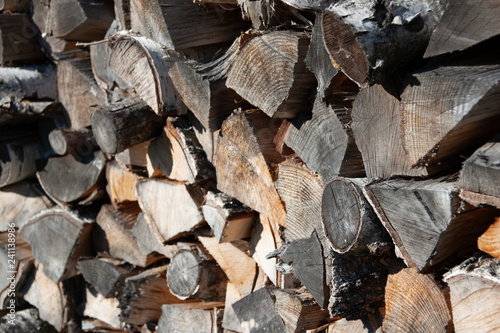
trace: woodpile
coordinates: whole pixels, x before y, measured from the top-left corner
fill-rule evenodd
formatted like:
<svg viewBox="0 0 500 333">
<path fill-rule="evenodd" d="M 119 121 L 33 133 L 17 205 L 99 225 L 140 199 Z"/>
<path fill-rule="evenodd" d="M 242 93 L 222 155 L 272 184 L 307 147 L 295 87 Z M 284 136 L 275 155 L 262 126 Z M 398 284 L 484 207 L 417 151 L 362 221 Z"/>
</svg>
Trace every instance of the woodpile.
<svg viewBox="0 0 500 333">
<path fill-rule="evenodd" d="M 497 1 L 407 0 L 195 0 L 0 0 L 0 293 L 0 332 L 251 332 L 490 332 L 500 330 L 500 7 Z"/>
</svg>

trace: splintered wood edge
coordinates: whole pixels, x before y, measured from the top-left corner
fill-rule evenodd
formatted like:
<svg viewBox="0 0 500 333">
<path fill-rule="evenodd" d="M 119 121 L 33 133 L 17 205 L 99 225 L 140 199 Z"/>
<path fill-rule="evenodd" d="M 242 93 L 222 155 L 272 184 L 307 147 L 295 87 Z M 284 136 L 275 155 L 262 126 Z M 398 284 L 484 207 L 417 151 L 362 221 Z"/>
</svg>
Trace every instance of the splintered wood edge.
<svg viewBox="0 0 500 333">
<path fill-rule="evenodd" d="M 500 209 L 500 198 L 488 195 L 483 194 L 462 189 L 459 195 L 461 199 L 465 201 L 474 206 L 478 207 L 482 205 L 489 205 L 497 208 Z"/>
</svg>

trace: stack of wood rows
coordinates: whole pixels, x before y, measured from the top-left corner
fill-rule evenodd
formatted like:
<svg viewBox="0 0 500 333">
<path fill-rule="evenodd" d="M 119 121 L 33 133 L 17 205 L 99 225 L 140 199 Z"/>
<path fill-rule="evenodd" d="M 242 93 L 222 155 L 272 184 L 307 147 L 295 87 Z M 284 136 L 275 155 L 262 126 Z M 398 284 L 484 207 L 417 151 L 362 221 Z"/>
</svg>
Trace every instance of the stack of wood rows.
<svg viewBox="0 0 500 333">
<path fill-rule="evenodd" d="M 496 0 L 317 0 L 0 0 L 0 303 L 2 332 L 487 332 L 500 330 L 500 218 L 500 181 L 500 2 Z"/>
</svg>

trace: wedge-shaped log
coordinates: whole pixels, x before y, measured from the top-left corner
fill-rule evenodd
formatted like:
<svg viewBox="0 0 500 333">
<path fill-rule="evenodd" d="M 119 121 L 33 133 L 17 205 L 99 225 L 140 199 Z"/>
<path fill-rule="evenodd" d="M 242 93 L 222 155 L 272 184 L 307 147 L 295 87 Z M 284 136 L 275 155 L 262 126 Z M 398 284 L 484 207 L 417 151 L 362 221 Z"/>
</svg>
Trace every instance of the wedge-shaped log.
<svg viewBox="0 0 500 333">
<path fill-rule="evenodd" d="M 196 189 L 189 187 L 183 184 L 167 180 L 162 180 L 151 179 L 137 182 L 137 196 L 142 210 L 155 225 L 163 238 L 163 242 L 171 240 L 193 230 L 204 222 L 203 216 L 200 210 L 201 199 L 196 195 L 194 200 L 191 193 L 196 194 Z"/>
<path fill-rule="evenodd" d="M 114 18 L 113 6 L 111 2 L 102 0 L 95 1 L 79 0 L 61 0 L 57 1 L 52 1 L 50 5 L 50 13 L 52 25 L 53 36 L 69 40 L 88 42 L 102 39 Z"/>
<path fill-rule="evenodd" d="M 218 242 L 229 242 L 242 239 L 249 238 L 251 234 L 257 215 L 255 212 L 235 199 L 228 196 L 220 192 L 217 193 L 209 191 L 206 195 L 204 204 L 201 208 L 205 219 L 208 225 L 212 228 L 214 235 Z"/>
<path fill-rule="evenodd" d="M 48 137 L 51 148 L 57 155 L 76 154 L 85 156 L 87 154 L 99 150 L 99 148 L 91 130 L 85 128 L 80 129 L 57 129 L 50 132 Z"/>
<path fill-rule="evenodd" d="M 56 201 L 67 203 L 72 203 L 90 196 L 101 189 L 104 184 L 106 159 L 102 151 L 97 151 L 84 156 L 75 156 L 71 154 L 59 157 L 53 157 L 49 158 L 43 169 L 36 173 L 42 187 L 49 196 Z"/>
<path fill-rule="evenodd" d="M 223 301 L 225 296 L 226 291 L 227 279 L 224 273 L 215 261 L 203 259 L 200 254 L 195 251 L 181 250 L 178 254 L 173 257 L 167 271 L 166 280 L 171 293 L 181 300 L 192 299 L 196 299 L 204 301 Z"/>
<path fill-rule="evenodd" d="M 487 228 L 499 214 L 498 210 L 483 208 L 474 208 L 460 199 L 456 179 L 450 176 L 421 181 L 403 180 L 391 180 L 372 183 L 365 187 L 365 194 L 384 226 L 392 237 L 397 249 L 396 253 L 401 256 L 410 267 L 414 267 L 423 272 L 439 268 L 460 255 L 465 255 L 476 248 L 477 239 Z"/>
<path fill-rule="evenodd" d="M 137 36 L 129 34 L 122 33 L 109 37 L 116 41 L 112 44 L 112 49 L 109 55 L 108 60 L 110 69 L 129 87 L 135 91 L 143 101 L 152 108 L 154 112 L 161 115 L 166 113 L 173 114 L 177 114 L 177 97 L 168 72 L 177 57 L 166 53 L 160 44 L 141 36 Z"/>
<path fill-rule="evenodd" d="M 466 49 L 488 39 L 498 35 L 500 29 L 500 25 L 496 18 L 500 13 L 500 9 L 495 2 L 490 0 L 478 2 L 470 1 L 461 1 L 453 0 L 448 2 L 443 15 L 431 37 L 425 53 L 424 57 L 430 57 L 442 54 Z"/>
<path fill-rule="evenodd" d="M 273 257 L 267 256 L 272 252 L 274 252 L 281 247 L 281 241 L 279 238 L 278 231 L 274 227 L 269 219 L 268 219 L 262 214 L 260 214 L 259 218 L 256 222 L 254 227 L 250 241 L 250 253 L 255 261 L 272 283 L 276 286 L 280 286 L 282 281 L 282 275 L 278 273 L 276 263 L 277 265 L 277 260 Z"/>
<path fill-rule="evenodd" d="M 120 329 L 122 325 L 121 324 L 119 316 L 121 311 L 118 306 L 119 302 L 117 298 L 105 298 L 104 296 L 93 289 L 87 287 L 85 290 L 85 301 L 83 313 L 84 317 L 89 317 L 97 319 L 106 324 L 116 329 Z"/>
<path fill-rule="evenodd" d="M 247 26 L 236 10 L 237 6 L 226 5 L 222 7 L 212 4 L 200 5 L 189 0 L 176 0 L 172 1 L 162 0 L 155 0 L 144 2 L 130 1 L 131 23 L 132 29 L 172 50 L 179 50 L 217 43 L 233 41 L 239 34 L 240 30 L 245 30 Z"/>
<path fill-rule="evenodd" d="M 401 101 L 403 108 L 403 114 L 401 122 L 405 150 L 410 165 L 418 166 L 438 163 L 451 156 L 462 153 L 468 148 L 477 148 L 498 132 L 498 128 L 492 125 L 500 120 L 499 98 L 500 82 L 500 66 L 496 65 L 478 66 L 442 67 L 413 73 L 409 79 L 409 84 L 401 95 Z M 410 83 L 419 81 L 417 86 Z M 447 97 L 442 99 L 444 91 Z M 439 103 L 434 102 L 439 98 Z"/>
<path fill-rule="evenodd" d="M 26 222 L 20 230 L 20 237 L 26 241 L 31 247 L 34 258 L 43 264 L 44 273 L 47 277 L 56 282 L 66 279 L 76 274 L 77 259 L 81 256 L 92 254 L 91 238 L 92 220 L 84 219 L 76 214 L 65 209 L 55 207 L 41 212 Z"/>
<path fill-rule="evenodd" d="M 387 284 L 385 299 L 386 307 L 385 316 L 382 328 L 384 332 L 399 332 L 403 331 L 410 332 L 440 332 L 445 333 L 449 331 L 449 327 L 452 319 L 447 303 L 446 295 L 441 291 L 439 285 L 433 280 L 432 276 L 420 274 L 413 268 L 403 269 L 403 270 L 396 274 L 389 276 Z"/>
<path fill-rule="evenodd" d="M 27 220 L 41 211 L 52 207 L 53 205 L 52 201 L 46 197 L 42 189 L 36 181 L 26 180 L 0 189 L 0 202 L 2 202 L 0 209 L 0 232 L 8 231 L 7 230 L 11 224 L 14 224 L 16 228 L 21 228 L 22 226 Z"/>
<path fill-rule="evenodd" d="M 96 140 L 102 151 L 111 154 L 116 154 L 135 145 L 146 141 L 160 134 L 165 121 L 163 118 L 155 114 L 151 108 L 142 100 L 135 98 L 129 98 L 116 103 L 98 106 L 91 117 L 92 130 Z"/>
<path fill-rule="evenodd" d="M 456 333 L 475 332 L 491 332 L 500 329 L 500 321 L 497 315 L 497 305 L 500 300 L 500 262 L 498 259 L 483 257 L 472 257 L 453 269 L 444 276 L 444 281 L 449 285 L 454 328 Z"/>
<path fill-rule="evenodd" d="M 267 216 L 271 221 L 273 225 L 285 225 L 286 214 L 280 199 L 274 186 L 273 180 L 265 159 L 263 152 L 273 150 L 274 144 L 272 143 L 273 131 L 269 130 L 268 140 L 264 140 L 263 134 L 267 134 L 266 127 L 253 127 L 251 119 L 254 115 L 243 112 L 237 112 L 224 122 L 221 135 L 218 140 L 214 161 L 218 181 L 217 185 L 219 190 L 237 199 L 257 211 Z M 259 136 L 255 135 L 257 131 L 261 132 Z M 259 143 L 258 137 L 263 138 Z"/>
<path fill-rule="evenodd" d="M 414 2 L 401 1 L 393 2 L 384 1 L 378 3 L 367 0 L 361 1 L 347 0 L 337 2 L 329 6 L 323 19 L 323 36 L 327 50 L 333 62 L 339 65 L 343 72 L 361 87 L 374 83 L 381 83 L 390 74 L 422 55 L 433 31 L 442 15 L 443 8 L 439 0 L 430 0 Z"/>
<path fill-rule="evenodd" d="M 162 314 L 159 320 L 156 330 L 157 333 L 167 333 L 179 330 L 180 326 L 184 330 L 191 332 L 216 333 L 219 332 L 218 327 L 218 310 L 189 309 L 178 305 L 168 305 L 166 304 L 161 306 Z"/>
<path fill-rule="evenodd" d="M 271 117 L 292 118 L 299 113 L 311 110 L 311 100 L 314 90 L 315 77 L 307 68 L 304 60 L 306 56 L 309 43 L 309 38 L 303 33 L 288 31 L 276 31 L 254 37 L 240 50 L 227 75 L 226 85 L 234 90 L 242 97 L 253 105 L 259 108 Z M 257 62 L 260 66 L 254 66 Z"/>
<path fill-rule="evenodd" d="M 215 171 L 212 165 L 207 161 L 206 155 L 195 134 L 190 124 L 183 119 L 177 118 L 168 118 L 162 133 L 148 145 L 148 169 L 150 177 L 158 174 L 162 174 L 170 179 L 191 184 L 215 178 Z"/>
<path fill-rule="evenodd" d="M 103 229 L 105 234 L 111 256 L 122 259 L 134 265 L 141 267 L 145 267 L 159 259 L 158 256 L 150 255 L 152 256 L 145 255 L 141 252 L 137 244 L 135 237 L 131 231 L 137 220 L 137 216 L 141 211 L 136 201 L 116 209 L 109 205 L 103 205 L 96 219 L 97 224 Z"/>
<path fill-rule="evenodd" d="M 315 102 L 312 118 L 309 120 L 294 120 L 286 133 L 285 142 L 303 160 L 312 171 L 319 173 L 323 182 L 328 182 L 335 177 L 340 175 L 350 177 L 363 177 L 365 173 L 362 158 L 354 140 L 353 133 L 349 127 L 344 127 L 333 109 L 323 102 L 318 97 Z"/>
<path fill-rule="evenodd" d="M 99 105 L 106 104 L 107 100 L 105 93 L 99 88 L 93 76 L 91 62 L 88 53 L 82 51 L 82 54 L 78 54 L 74 57 L 58 61 L 57 69 L 58 89 L 59 100 L 66 110 L 70 121 L 70 127 L 76 129 L 80 129 L 91 126 L 92 105 Z"/>
<path fill-rule="evenodd" d="M 482 203 L 492 205 L 500 209 L 500 191 L 497 180 L 500 178 L 500 165 L 498 162 L 500 159 L 500 135 L 497 135 L 473 153 L 464 163 L 460 175 L 459 185 L 462 190 L 462 197 L 469 202 L 477 206 Z"/>
<path fill-rule="evenodd" d="M 116 154 L 114 157 L 116 161 L 130 169 L 134 169 L 138 167 L 143 170 L 147 168 L 147 152 L 150 141 L 147 141 L 140 143 L 126 149 L 120 153 Z"/>
<path fill-rule="evenodd" d="M 35 25 L 30 20 L 29 15 L 25 14 L 12 14 L 2 13 L 0 16 L 0 65 L 2 66 L 19 64 L 25 62 L 32 62 L 40 61 L 45 57 L 38 43 L 37 38 L 39 32 Z"/>
<path fill-rule="evenodd" d="M 127 202 L 138 201 L 135 191 L 137 182 L 143 178 L 114 160 L 106 164 L 106 179 L 107 181 L 106 190 L 109 196 L 111 202 L 114 207 L 117 208 L 119 204 Z"/>
<path fill-rule="evenodd" d="M 482 234 L 478 241 L 478 248 L 483 251 L 500 260 L 500 218 L 496 218 L 495 222 L 490 226 L 486 232 Z"/>
</svg>

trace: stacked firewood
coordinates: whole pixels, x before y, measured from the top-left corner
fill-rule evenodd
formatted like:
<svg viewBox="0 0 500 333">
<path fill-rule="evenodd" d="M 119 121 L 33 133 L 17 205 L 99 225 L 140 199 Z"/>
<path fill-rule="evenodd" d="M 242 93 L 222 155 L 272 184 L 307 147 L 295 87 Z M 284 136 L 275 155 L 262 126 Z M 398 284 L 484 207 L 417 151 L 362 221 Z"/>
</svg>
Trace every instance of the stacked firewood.
<svg viewBox="0 0 500 333">
<path fill-rule="evenodd" d="M 500 8 L 498 1 L 446 0 L 195 0 L 0 0 L 0 310 L 1 332 L 455 332 L 488 332 L 500 329 Z"/>
</svg>

